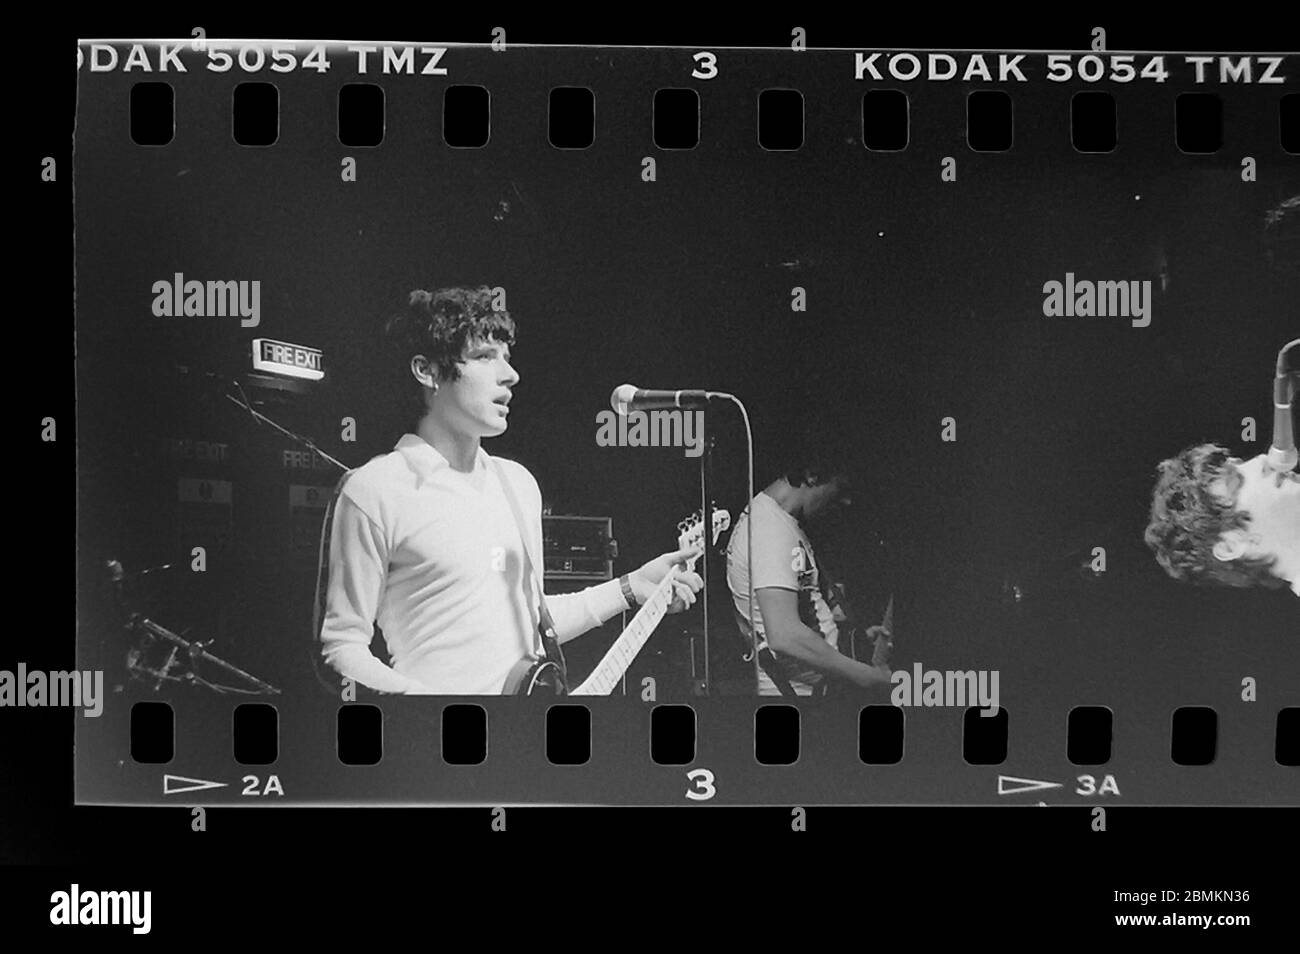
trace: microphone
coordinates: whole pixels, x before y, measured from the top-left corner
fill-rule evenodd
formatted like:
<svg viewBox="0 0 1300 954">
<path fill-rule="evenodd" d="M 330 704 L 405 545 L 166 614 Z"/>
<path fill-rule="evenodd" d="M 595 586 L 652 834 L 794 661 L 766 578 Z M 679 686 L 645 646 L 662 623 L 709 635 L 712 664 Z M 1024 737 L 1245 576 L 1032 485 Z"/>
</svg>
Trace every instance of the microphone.
<svg viewBox="0 0 1300 954">
<path fill-rule="evenodd" d="M 731 398 L 728 394 L 697 389 L 683 390 L 652 390 L 640 389 L 631 384 L 624 384 L 614 389 L 611 396 L 611 406 L 621 416 L 625 416 L 633 410 L 682 409 L 703 409 L 710 400 L 716 398 Z"/>
<path fill-rule="evenodd" d="M 1290 406 L 1295 387 L 1294 374 L 1287 371 L 1286 353 L 1294 345 L 1298 343 L 1300 339 L 1285 346 L 1278 355 L 1274 385 L 1274 431 L 1273 441 L 1267 456 L 1268 466 L 1275 471 L 1284 472 L 1292 470 L 1300 457 L 1297 452 L 1292 426 Z"/>
</svg>

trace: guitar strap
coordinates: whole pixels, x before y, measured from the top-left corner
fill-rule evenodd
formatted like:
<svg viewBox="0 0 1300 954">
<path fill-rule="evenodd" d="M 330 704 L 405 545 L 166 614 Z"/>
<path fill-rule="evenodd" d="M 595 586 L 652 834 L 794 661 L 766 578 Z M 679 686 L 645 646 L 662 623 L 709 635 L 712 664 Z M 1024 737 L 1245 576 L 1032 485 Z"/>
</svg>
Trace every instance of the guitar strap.
<svg viewBox="0 0 1300 954">
<path fill-rule="evenodd" d="M 499 461 L 491 458 L 498 481 L 510 507 L 522 545 L 525 591 L 530 594 L 534 591 L 536 575 L 521 508 Z M 563 678 L 567 683 L 567 669 L 553 620 L 546 605 L 543 589 L 538 581 L 536 588 L 542 647 L 542 657 L 557 663 Z"/>
<path fill-rule="evenodd" d="M 769 648 L 765 647 L 756 654 L 760 665 L 783 696 L 790 697 L 798 697 L 796 692 L 784 674 L 782 666 Z"/>
</svg>

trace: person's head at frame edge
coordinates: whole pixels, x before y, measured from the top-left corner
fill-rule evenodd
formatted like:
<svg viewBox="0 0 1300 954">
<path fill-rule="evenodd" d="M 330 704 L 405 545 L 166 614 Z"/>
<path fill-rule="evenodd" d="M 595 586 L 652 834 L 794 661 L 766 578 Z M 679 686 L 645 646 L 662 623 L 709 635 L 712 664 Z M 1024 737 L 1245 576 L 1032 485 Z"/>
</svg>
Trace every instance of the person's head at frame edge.
<svg viewBox="0 0 1300 954">
<path fill-rule="evenodd" d="M 1300 596 L 1300 474 L 1274 470 L 1263 453 L 1246 461 L 1232 456 L 1225 447 L 1208 443 L 1190 447 L 1160 464 L 1145 539 L 1159 563 L 1172 578 L 1201 585 L 1282 588 L 1288 585 Z"/>
</svg>

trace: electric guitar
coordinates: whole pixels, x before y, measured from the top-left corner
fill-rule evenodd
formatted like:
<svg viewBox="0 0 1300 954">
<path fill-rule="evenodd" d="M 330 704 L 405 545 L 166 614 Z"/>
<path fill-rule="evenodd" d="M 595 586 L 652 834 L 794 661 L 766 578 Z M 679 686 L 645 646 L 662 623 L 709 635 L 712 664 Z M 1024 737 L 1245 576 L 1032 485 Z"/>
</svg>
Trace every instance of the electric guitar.
<svg viewBox="0 0 1300 954">
<path fill-rule="evenodd" d="M 639 610 L 586 680 L 570 690 L 562 669 L 555 659 L 527 657 L 515 665 L 506 681 L 504 693 L 519 695 L 547 694 L 564 695 L 606 695 L 610 694 L 666 613 L 673 600 L 673 584 L 680 572 L 679 566 L 673 566 Z M 678 549 L 703 548 L 703 521 L 701 512 L 697 512 L 678 524 Z M 724 510 L 715 510 L 712 519 L 711 543 L 716 546 L 718 538 L 730 525 L 730 514 Z M 687 560 L 686 571 L 693 570 L 697 557 Z"/>
<path fill-rule="evenodd" d="M 845 618 L 839 626 L 841 635 L 841 651 L 858 661 L 858 637 L 866 634 L 866 628 L 860 625 L 859 618 L 850 601 L 844 584 L 836 580 L 822 563 L 818 570 L 826 586 L 826 597 L 829 608 L 833 610 L 838 608 Z M 887 664 L 890 652 L 893 647 L 893 616 L 894 602 L 891 594 L 880 626 L 884 632 L 874 638 L 870 664 L 877 667 Z"/>
</svg>

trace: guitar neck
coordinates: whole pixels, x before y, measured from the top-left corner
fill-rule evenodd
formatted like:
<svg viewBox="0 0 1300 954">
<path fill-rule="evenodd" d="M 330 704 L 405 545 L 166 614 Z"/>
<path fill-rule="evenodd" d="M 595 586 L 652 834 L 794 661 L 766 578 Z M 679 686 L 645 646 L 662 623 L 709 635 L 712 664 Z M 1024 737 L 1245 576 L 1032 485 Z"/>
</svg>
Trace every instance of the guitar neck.
<svg viewBox="0 0 1300 954">
<path fill-rule="evenodd" d="M 673 583 L 679 574 L 675 566 L 659 584 L 649 599 L 642 605 L 626 628 L 615 641 L 589 677 L 581 684 L 570 691 L 569 695 L 609 695 L 664 616 L 672 600 Z"/>
</svg>

